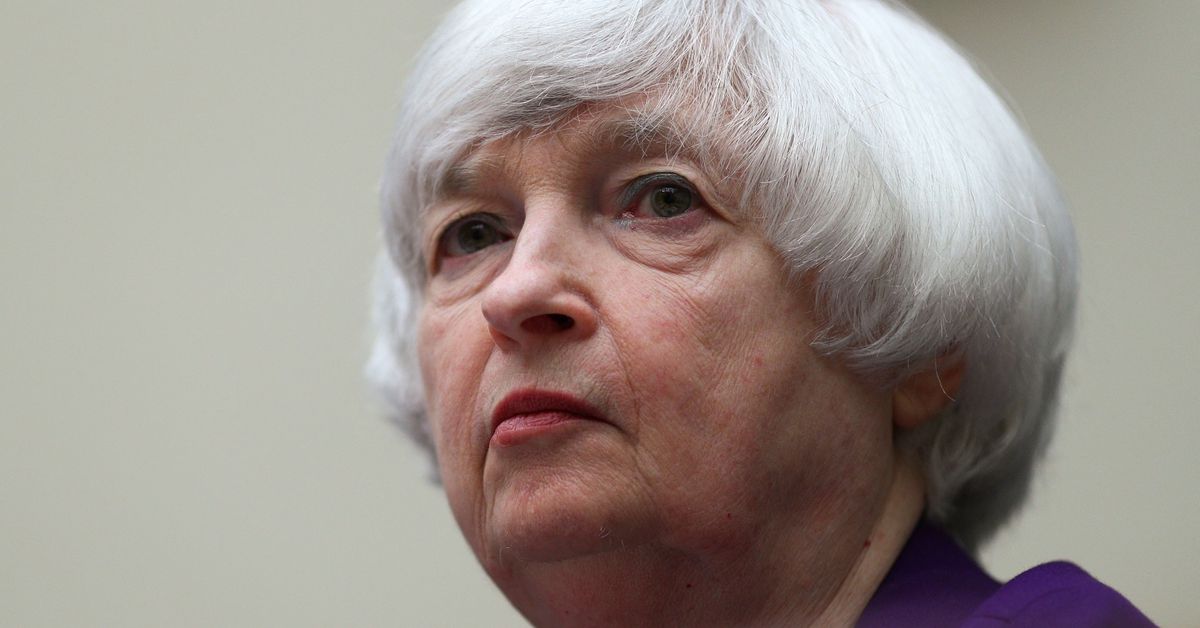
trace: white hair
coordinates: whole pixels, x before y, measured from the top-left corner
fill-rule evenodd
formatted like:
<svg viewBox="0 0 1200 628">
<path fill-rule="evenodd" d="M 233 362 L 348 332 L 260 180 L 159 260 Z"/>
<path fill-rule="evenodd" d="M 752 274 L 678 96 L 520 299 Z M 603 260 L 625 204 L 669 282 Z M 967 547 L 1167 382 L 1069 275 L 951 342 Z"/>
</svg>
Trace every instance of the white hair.
<svg viewBox="0 0 1200 628">
<path fill-rule="evenodd" d="M 793 272 L 811 277 L 824 327 L 813 348 L 843 360 L 863 376 L 892 384 L 950 354 L 962 355 L 968 369 L 954 402 L 935 420 L 901 437 L 901 444 L 918 455 L 928 481 L 927 516 L 942 524 L 968 547 L 974 549 L 1012 515 L 1026 496 L 1033 467 L 1049 436 L 1072 323 L 1076 288 L 1076 252 L 1072 227 L 1051 173 L 1004 102 L 949 42 L 899 4 L 873 0 L 575 0 L 567 7 L 556 0 L 469 0 L 456 8 L 427 43 L 404 91 L 396 134 L 383 181 L 382 200 L 388 255 L 381 257 L 376 286 L 376 342 L 367 375 L 381 390 L 396 421 L 432 452 L 415 355 L 414 324 L 426 275 L 415 238 L 418 211 L 430 201 L 448 170 L 473 146 L 523 130 L 546 130 L 584 103 L 630 102 L 649 135 L 661 126 L 718 163 L 705 164 L 737 181 L 742 199 Z"/>
</svg>

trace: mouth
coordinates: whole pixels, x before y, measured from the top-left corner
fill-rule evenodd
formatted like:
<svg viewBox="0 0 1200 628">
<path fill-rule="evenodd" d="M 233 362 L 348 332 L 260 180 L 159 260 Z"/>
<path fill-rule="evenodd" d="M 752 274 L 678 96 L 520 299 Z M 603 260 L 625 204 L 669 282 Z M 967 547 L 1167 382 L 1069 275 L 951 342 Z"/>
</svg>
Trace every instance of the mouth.
<svg viewBox="0 0 1200 628">
<path fill-rule="evenodd" d="M 601 413 L 585 401 L 567 393 L 534 389 L 520 389 L 509 394 L 502 399 L 493 412 L 491 424 L 492 431 L 491 444 L 503 447 L 516 445 L 542 434 L 562 428 L 579 421 L 605 421 Z"/>
</svg>

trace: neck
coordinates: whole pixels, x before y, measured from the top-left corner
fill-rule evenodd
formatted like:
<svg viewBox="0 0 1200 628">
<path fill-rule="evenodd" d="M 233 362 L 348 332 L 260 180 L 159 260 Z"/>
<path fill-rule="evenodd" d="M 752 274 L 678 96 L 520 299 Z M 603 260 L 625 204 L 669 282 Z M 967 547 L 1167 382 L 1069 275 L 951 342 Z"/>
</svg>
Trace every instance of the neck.
<svg viewBox="0 0 1200 628">
<path fill-rule="evenodd" d="M 895 562 L 919 520 L 923 511 L 925 485 L 923 476 L 915 464 L 905 456 L 898 460 L 885 507 L 862 551 L 828 604 L 812 624 L 824 626 L 850 626 L 854 624 Z"/>
<path fill-rule="evenodd" d="M 754 540 L 738 551 L 712 555 L 646 546 L 624 548 L 576 560 L 524 567 L 517 586 L 504 587 L 511 600 L 536 626 L 641 626 L 682 625 L 705 626 L 852 626 L 889 570 L 921 516 L 925 484 L 918 468 L 905 457 L 896 457 L 891 482 L 866 521 L 851 525 L 835 520 L 819 531 L 796 526 L 755 531 Z M 847 536 L 847 529 L 867 532 Z"/>
</svg>

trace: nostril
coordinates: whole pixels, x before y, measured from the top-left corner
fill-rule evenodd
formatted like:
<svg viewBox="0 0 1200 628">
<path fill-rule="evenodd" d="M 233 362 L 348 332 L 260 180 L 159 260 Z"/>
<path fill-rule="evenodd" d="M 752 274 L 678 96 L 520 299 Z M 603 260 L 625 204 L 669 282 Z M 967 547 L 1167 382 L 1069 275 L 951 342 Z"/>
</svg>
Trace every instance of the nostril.
<svg viewBox="0 0 1200 628">
<path fill-rule="evenodd" d="M 560 314 L 546 314 L 532 317 L 522 322 L 521 327 L 531 333 L 552 333 L 564 331 L 571 329 L 575 323 L 574 319 L 568 315 Z"/>
</svg>

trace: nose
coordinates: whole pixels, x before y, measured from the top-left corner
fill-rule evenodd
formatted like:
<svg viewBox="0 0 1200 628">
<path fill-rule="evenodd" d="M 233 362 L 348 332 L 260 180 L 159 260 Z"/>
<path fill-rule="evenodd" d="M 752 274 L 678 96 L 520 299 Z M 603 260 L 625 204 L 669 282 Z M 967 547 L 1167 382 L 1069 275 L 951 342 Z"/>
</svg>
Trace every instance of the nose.
<svg viewBox="0 0 1200 628">
<path fill-rule="evenodd" d="M 585 237 L 581 226 L 534 222 L 529 215 L 516 239 L 512 253 L 503 270 L 495 277 L 482 294 L 482 312 L 494 341 L 501 350 L 527 349 L 544 342 L 581 340 L 594 334 L 599 319 L 590 297 L 589 278 L 590 272 L 581 238 Z"/>
</svg>

